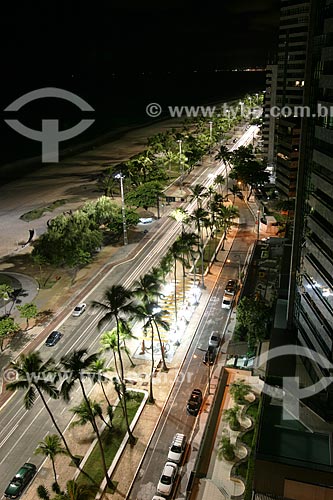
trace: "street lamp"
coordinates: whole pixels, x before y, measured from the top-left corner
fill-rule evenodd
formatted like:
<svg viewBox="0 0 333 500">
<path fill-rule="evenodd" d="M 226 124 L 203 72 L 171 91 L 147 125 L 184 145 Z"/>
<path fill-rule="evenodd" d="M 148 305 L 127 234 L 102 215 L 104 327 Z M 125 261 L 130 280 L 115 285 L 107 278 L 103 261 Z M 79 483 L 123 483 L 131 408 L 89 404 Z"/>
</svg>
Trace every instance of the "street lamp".
<svg viewBox="0 0 333 500">
<path fill-rule="evenodd" d="M 121 172 L 113 176 L 115 179 L 119 179 L 120 181 L 121 196 L 122 208 L 123 229 L 124 246 L 128 244 L 126 221 L 125 202 L 124 197 L 123 182 L 123 178 L 124 180 L 125 176 L 123 176 Z"/>
<path fill-rule="evenodd" d="M 182 163 L 182 141 L 181 139 L 177 140 L 177 141 L 179 145 L 179 163 L 180 177 L 180 181 L 181 191 L 182 189 L 182 184 L 183 180 L 182 178 L 183 174 Z"/>
<path fill-rule="evenodd" d="M 228 130 L 230 127 L 230 110 L 228 109 L 226 109 L 228 124 Z"/>
<path fill-rule="evenodd" d="M 209 132 L 210 148 L 210 154 L 211 154 L 212 138 L 212 132 L 213 122 L 211 121 L 207 122 L 209 123 Z"/>
<path fill-rule="evenodd" d="M 257 240 L 259 240 L 259 236 L 260 222 L 260 211 L 258 208 L 257 213 Z"/>
</svg>

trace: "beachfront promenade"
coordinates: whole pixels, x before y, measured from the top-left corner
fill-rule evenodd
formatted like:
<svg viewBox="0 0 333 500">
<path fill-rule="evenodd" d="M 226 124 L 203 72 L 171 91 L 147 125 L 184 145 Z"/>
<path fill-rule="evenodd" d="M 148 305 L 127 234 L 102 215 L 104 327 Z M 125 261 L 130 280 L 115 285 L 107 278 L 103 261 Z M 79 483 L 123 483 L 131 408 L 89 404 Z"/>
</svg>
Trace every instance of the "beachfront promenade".
<svg viewBox="0 0 333 500">
<path fill-rule="evenodd" d="M 133 473 L 135 460 L 138 459 L 133 457 L 140 450 L 141 455 L 145 448 L 145 439 L 147 439 L 147 434 L 151 433 L 152 430 L 159 416 L 160 411 L 164 401 L 172 384 L 172 373 L 177 373 L 177 365 L 179 368 L 182 358 L 186 351 L 186 342 L 184 342 L 184 349 L 183 353 L 181 348 L 177 349 L 177 353 L 171 363 L 171 367 L 169 381 L 164 388 L 163 384 L 156 384 L 158 388 L 156 398 L 156 406 L 144 409 L 144 412 L 149 411 L 146 409 L 151 409 L 151 413 L 149 416 L 145 414 L 143 420 L 145 422 L 144 427 L 140 432 L 139 422 L 136 427 L 136 432 L 140 434 L 142 431 L 142 444 L 137 447 L 137 446 L 132 450 L 126 450 L 125 453 L 129 451 L 130 453 L 125 460 L 127 462 L 131 465 L 131 472 L 126 473 L 126 482 L 123 481 L 123 474 L 121 474 L 122 478 L 122 483 L 124 483 L 124 489 L 126 483 L 133 477 Z M 44 295 L 42 290 L 35 290 L 39 293 L 35 298 L 35 302 L 42 304 L 46 307 L 50 304 L 60 304 L 62 299 L 68 298 L 62 292 L 61 282 L 53 287 L 52 294 L 49 298 L 45 298 L 46 290 Z M 114 253 L 107 258 L 114 263 L 119 259 L 119 255 L 122 259 L 126 259 L 131 252 L 135 252 L 136 245 L 131 245 L 125 249 L 121 248 L 118 255 Z M 69 435 L 72 435 L 73 446 L 78 446 L 77 453 L 80 454 L 85 453 L 84 451 L 86 444 L 75 445 L 74 442 L 78 443 L 80 441 L 78 438 L 77 431 L 72 430 L 68 430 Z M 147 373 L 144 372 L 149 370 L 148 369 L 149 364 L 147 362 L 145 366 L 145 360 L 141 360 L 136 363 L 138 367 L 139 374 L 144 384 Z M 42 328 L 36 331 L 31 331 L 31 337 L 35 339 L 34 343 L 38 346 L 39 335 L 45 335 Z M 207 289 L 203 291 L 202 298 L 200 301 L 200 307 L 204 307 L 205 301 L 209 300 L 209 287 L 207 284 Z M 186 334 L 188 343 L 190 342 L 192 337 L 195 330 L 195 321 L 193 318 L 193 323 Z M 46 471 L 48 466 L 43 466 L 39 477 L 47 481 L 46 477 L 48 474 Z M 138 346 L 136 344 L 130 346 L 134 356 L 137 351 Z M 96 271 L 96 267 L 90 266 L 89 272 L 92 277 Z M 82 283 L 82 280 L 87 278 L 87 274 L 83 270 L 84 278 L 82 276 L 78 283 Z M 0 267 L 4 271 L 9 269 L 4 262 Z M 46 189 L 48 184 L 45 182 L 45 177 L 42 175 L 43 180 L 42 185 Z M 23 201 L 23 206 L 28 207 L 31 201 Z M 97 263 L 96 261 L 96 266 L 101 266 L 101 259 L 103 259 L 103 254 Z M 207 163 L 203 165 L 203 169 L 208 167 L 210 163 L 209 158 Z M 198 321 L 200 314 L 200 308 L 198 308 L 196 313 Z M 67 466 L 69 473 L 70 478 L 73 470 Z M 123 498 L 124 492 L 123 489 L 120 493 L 119 498 Z M 2 249 L 5 253 L 5 246 L 8 242 L 5 242 Z M 15 357 L 20 351 L 12 352 Z M 60 473 L 60 477 L 65 477 L 64 472 Z M 167 208 L 165 213 L 162 215 L 167 216 Z M 32 193 L 28 193 L 28 197 L 32 196 Z M 150 232 L 153 234 L 154 230 L 153 228 Z M 82 189 L 82 186 L 79 186 L 78 189 Z M 122 467 L 120 467 L 120 471 L 123 471 Z M 64 308 L 65 313 L 68 309 Z M 39 230 L 41 231 L 42 225 L 41 225 Z M 147 425 L 149 421 L 151 425 Z M 116 496 L 112 496 L 112 498 L 116 498 Z M 156 229 L 158 226 L 156 223 Z M 157 404 L 159 400 L 160 404 Z M 86 169 L 84 172 L 87 173 Z M 26 347 L 29 349 L 31 347 Z M 132 373 L 133 377 L 135 375 Z M 115 470 L 115 475 L 117 472 Z M 46 197 L 46 194 L 43 196 Z M 206 280 L 207 282 L 210 280 Z M 25 349 L 23 346 L 23 350 Z M 34 498 L 33 496 L 30 498 Z"/>
</svg>

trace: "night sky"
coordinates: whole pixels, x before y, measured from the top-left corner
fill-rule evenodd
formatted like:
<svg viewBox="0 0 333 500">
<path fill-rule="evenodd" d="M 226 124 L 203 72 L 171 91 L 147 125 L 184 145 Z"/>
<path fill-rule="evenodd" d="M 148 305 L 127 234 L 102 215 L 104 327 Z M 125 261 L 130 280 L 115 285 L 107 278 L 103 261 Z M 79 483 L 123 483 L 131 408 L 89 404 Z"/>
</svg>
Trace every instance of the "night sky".
<svg viewBox="0 0 333 500">
<path fill-rule="evenodd" d="M 257 91 L 264 87 L 264 74 L 226 74 L 214 70 L 259 66 L 264 67 L 274 52 L 279 19 L 279 0 L 225 0 L 216 5 L 201 2 L 199 8 L 188 0 L 155 1 L 151 0 L 102 0 L 86 4 L 63 0 L 49 2 L 34 0 L 33 2 L 3 3 L 0 18 L 0 42 L 2 90 L 0 100 L 0 129 L 1 149 L 0 164 L 19 158 L 40 153 L 40 143 L 25 138 L 9 128 L 2 118 L 8 118 L 4 109 L 16 99 L 30 91 L 46 87 L 58 87 L 72 92 L 86 100 L 95 110 L 96 124 L 76 140 L 85 140 L 123 125 L 127 126 L 147 121 L 146 104 L 158 101 L 166 110 L 166 105 L 185 104 L 193 105 L 240 97 L 249 91 Z M 31 128 L 40 129 L 40 118 L 58 118 L 64 129 L 81 119 L 80 109 L 67 102 L 54 99 L 43 99 L 25 105 L 15 117 Z"/>
<path fill-rule="evenodd" d="M 21 6 L 13 3 L 3 6 L 0 20 L 2 73 L 9 88 L 19 86 L 25 81 L 35 79 L 41 83 L 84 74 L 89 75 L 93 73 L 100 78 L 106 77 L 114 72 L 201 70 L 240 66 L 265 65 L 275 46 L 278 21 L 279 0 L 225 0 L 218 6 L 201 2 L 199 8 L 187 0 L 174 0 L 156 2 L 151 0 L 124 0 L 119 2 L 103 1 L 78 4 L 71 2 L 22 2 Z"/>
</svg>

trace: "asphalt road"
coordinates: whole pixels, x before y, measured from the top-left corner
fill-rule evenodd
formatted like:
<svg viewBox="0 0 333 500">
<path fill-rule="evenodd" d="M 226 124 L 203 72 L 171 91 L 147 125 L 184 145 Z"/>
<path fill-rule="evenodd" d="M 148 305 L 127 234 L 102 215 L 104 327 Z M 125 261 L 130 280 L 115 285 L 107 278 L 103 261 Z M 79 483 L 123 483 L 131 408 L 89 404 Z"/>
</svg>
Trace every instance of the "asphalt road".
<svg viewBox="0 0 333 500">
<path fill-rule="evenodd" d="M 31 461 L 39 467 L 43 461 L 43 456 L 33 455 L 37 445 L 53 427 L 39 398 L 36 401 L 33 408 L 27 412 L 23 406 L 22 393 L 16 393 L 1 411 L 0 416 L 0 492 L 4 490 L 15 472 L 21 464 L 27 461 Z M 120 283 L 126 287 L 130 287 L 133 282 L 157 264 L 180 232 L 180 224 L 168 218 L 156 222 L 156 229 L 150 231 L 146 237 L 147 242 L 136 256 L 125 263 L 114 267 L 111 271 L 91 292 L 83 301 L 89 303 L 94 300 L 101 300 L 105 289 L 111 285 Z M 99 348 L 99 338 L 100 334 L 97 325 L 102 313 L 90 308 L 79 318 L 68 317 L 57 327 L 63 334 L 61 341 L 55 346 L 50 348 L 40 345 L 40 353 L 46 358 L 51 355 L 57 360 L 74 349 L 85 348 L 89 347 L 89 352 L 96 352 Z M 68 405 L 59 400 L 54 401 L 49 399 L 48 403 L 51 410 L 56 416 L 59 425 L 63 430 L 67 427 L 73 415 L 68 410 Z M 214 165 L 198 168 L 198 174 L 194 182 L 207 186 L 213 183 L 213 179 L 209 174 L 217 175 L 225 170 L 225 166 L 221 164 L 219 168 Z M 81 402 L 81 394 L 79 389 L 72 394 L 71 407 Z M 197 206 L 194 201 L 185 206 L 190 214 Z M 249 129 L 244 135 L 244 141 L 249 140 L 254 133 Z M 239 139 L 237 146 L 242 143 Z"/>
<path fill-rule="evenodd" d="M 160 419 L 145 455 L 129 496 L 129 500 L 150 500 L 156 492 L 156 487 L 164 465 L 167 460 L 168 449 L 175 433 L 179 432 L 186 434 L 188 441 L 188 447 L 173 491 L 170 497 L 179 499 L 186 498 L 186 488 L 196 457 L 198 449 L 196 441 L 196 435 L 199 431 L 200 426 L 204 425 L 201 421 L 203 412 L 209 411 L 204 402 L 198 417 L 189 416 L 186 411 L 186 403 L 193 388 L 199 388 L 207 396 L 209 389 L 209 382 L 214 385 L 214 365 L 211 370 L 203 363 L 203 357 L 208 345 L 209 336 L 214 329 L 223 334 L 231 311 L 221 308 L 221 302 L 227 279 L 238 279 L 239 266 L 242 272 L 249 251 L 256 237 L 253 231 L 253 218 L 243 202 L 239 200 L 238 204 L 241 211 L 239 230 L 229 253 L 230 262 L 225 264 L 221 270 L 200 323 L 196 331 L 179 375 L 161 415 Z M 225 341 L 229 340 L 226 335 Z"/>
</svg>

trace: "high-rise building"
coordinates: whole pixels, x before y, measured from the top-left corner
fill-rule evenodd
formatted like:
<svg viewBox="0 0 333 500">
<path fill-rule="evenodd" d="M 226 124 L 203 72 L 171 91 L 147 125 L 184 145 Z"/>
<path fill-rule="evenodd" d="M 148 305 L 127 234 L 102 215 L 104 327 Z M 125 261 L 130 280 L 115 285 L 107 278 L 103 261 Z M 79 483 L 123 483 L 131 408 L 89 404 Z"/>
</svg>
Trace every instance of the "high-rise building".
<svg viewBox="0 0 333 500">
<path fill-rule="evenodd" d="M 333 169 L 333 2 L 327 0 L 325 9 L 320 5 L 324 2 L 317 0 L 314 16 L 314 26 L 312 48 L 308 60 L 308 75 L 311 81 L 306 93 L 306 103 L 309 107 L 312 117 L 303 120 L 299 177 L 297 188 L 297 199 L 290 286 L 289 323 L 294 320 L 296 324 L 300 344 L 313 349 L 331 362 L 333 357 Z M 333 395 L 330 389 L 315 399 L 313 403 L 324 418 L 333 421 Z M 330 372 L 329 370 L 314 364 L 307 363 L 313 382 Z"/>
<path fill-rule="evenodd" d="M 304 102 L 306 113 L 299 126 L 300 133 L 297 183 L 295 187 L 296 203 L 292 249 L 287 322 L 273 332 L 270 348 L 279 345 L 292 345 L 307 349 L 306 355 L 289 355 L 268 364 L 267 383 L 283 383 L 284 377 L 297 377 L 300 388 L 313 387 L 311 395 L 299 401 L 299 415 L 290 414 L 287 420 L 283 414 L 283 401 L 264 395 L 260 429 L 257 446 L 254 487 L 256 499 L 276 498 L 299 500 L 309 500 L 315 498 L 333 499 L 333 458 L 331 445 L 333 436 L 333 386 L 330 382 L 333 366 L 333 0 L 310 0 L 308 31 L 309 38 L 304 75 Z M 311 359 L 312 355 L 320 355 L 320 360 Z"/>
<path fill-rule="evenodd" d="M 263 125 L 262 129 L 263 147 L 263 154 L 267 162 L 267 166 L 273 174 L 275 170 L 275 122 L 276 120 L 274 111 L 276 104 L 277 71 L 277 64 L 269 64 L 266 68 L 266 84 L 263 109 Z"/>
<path fill-rule="evenodd" d="M 309 7 L 310 1 L 300 0 L 281 0 L 280 23 L 279 31 L 278 52 L 277 87 L 276 104 L 281 111 L 281 115 L 276 121 L 276 187 L 285 198 L 293 198 L 296 194 L 296 187 L 301 125 L 301 120 L 299 116 L 294 116 L 294 106 L 302 106 L 305 81 L 305 64 L 308 39 L 309 19 Z"/>
</svg>

